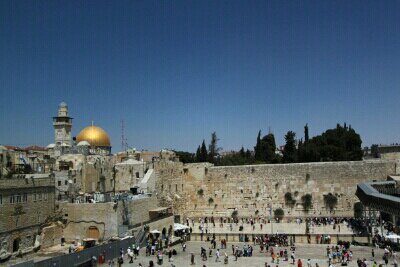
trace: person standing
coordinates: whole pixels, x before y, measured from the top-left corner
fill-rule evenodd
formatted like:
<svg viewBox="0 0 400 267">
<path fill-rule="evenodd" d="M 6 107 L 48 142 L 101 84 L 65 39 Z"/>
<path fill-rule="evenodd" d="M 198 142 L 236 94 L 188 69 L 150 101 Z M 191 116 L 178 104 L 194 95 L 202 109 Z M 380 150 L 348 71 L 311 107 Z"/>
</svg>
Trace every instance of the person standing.
<svg viewBox="0 0 400 267">
<path fill-rule="evenodd" d="M 195 263 L 195 257 L 194 253 L 191 253 L 191 265 L 194 265 Z"/>
<path fill-rule="evenodd" d="M 298 259 L 297 263 L 297 267 L 302 267 L 302 263 L 301 259 Z"/>
<path fill-rule="evenodd" d="M 216 258 L 215 262 L 219 262 L 220 260 L 219 261 L 220 254 L 219 249 L 217 249 L 216 254 Z"/>
</svg>

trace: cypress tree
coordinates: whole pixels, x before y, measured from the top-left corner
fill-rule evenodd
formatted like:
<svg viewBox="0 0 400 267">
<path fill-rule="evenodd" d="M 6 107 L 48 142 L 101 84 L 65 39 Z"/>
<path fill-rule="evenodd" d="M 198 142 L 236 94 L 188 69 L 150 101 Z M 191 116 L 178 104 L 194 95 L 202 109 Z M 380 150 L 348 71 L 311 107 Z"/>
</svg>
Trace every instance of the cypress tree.
<svg viewBox="0 0 400 267">
<path fill-rule="evenodd" d="M 201 154 L 200 145 L 199 145 L 196 152 L 195 156 L 195 160 L 196 162 L 200 162 Z"/>
<path fill-rule="evenodd" d="M 283 162 L 287 163 L 291 163 L 296 162 L 297 154 L 295 140 L 295 133 L 292 131 L 288 131 L 286 135 L 285 136 L 285 140 L 286 142 L 284 147 L 283 156 Z"/>
<path fill-rule="evenodd" d="M 207 155 L 208 157 L 207 149 L 205 144 L 205 140 L 203 140 L 200 151 L 200 162 L 207 162 Z"/>
<path fill-rule="evenodd" d="M 261 144 L 261 130 L 259 130 L 257 138 L 256 145 L 254 148 L 255 155 L 254 156 L 256 161 L 262 161 L 262 157 Z"/>
</svg>

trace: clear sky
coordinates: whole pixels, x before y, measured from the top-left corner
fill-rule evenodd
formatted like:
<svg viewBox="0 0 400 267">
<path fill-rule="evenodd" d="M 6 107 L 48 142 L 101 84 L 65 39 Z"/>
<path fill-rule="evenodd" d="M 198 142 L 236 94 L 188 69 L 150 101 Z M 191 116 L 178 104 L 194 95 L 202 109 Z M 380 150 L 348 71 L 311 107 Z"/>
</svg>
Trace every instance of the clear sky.
<svg viewBox="0 0 400 267">
<path fill-rule="evenodd" d="M 292 130 L 302 137 L 305 123 L 309 124 L 311 136 L 339 123 L 347 122 L 361 134 L 364 144 L 400 142 L 400 1 L 294 1 L 235 1 L 174 0 L 146 1 L 2 1 L 0 6 L 0 143 L 19 145 L 46 145 L 54 141 L 51 117 L 56 115 L 58 105 L 62 100 L 68 103 L 71 115 L 74 119 L 73 136 L 93 121 L 110 134 L 114 152 L 121 149 L 121 119 L 125 120 L 125 135 L 130 146 L 140 149 L 156 150 L 167 148 L 194 151 L 204 138 L 209 142 L 211 131 L 216 131 L 225 150 L 253 147 L 259 128 L 266 134 L 269 127 L 275 135 L 278 144 L 283 144 L 285 131 Z"/>
</svg>

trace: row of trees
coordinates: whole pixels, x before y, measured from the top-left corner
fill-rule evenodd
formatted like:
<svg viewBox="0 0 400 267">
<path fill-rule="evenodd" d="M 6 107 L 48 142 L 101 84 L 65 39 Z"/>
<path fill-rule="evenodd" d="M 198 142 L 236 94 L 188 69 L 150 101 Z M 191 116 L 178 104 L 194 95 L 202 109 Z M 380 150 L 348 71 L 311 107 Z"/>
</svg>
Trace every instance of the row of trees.
<svg viewBox="0 0 400 267">
<path fill-rule="evenodd" d="M 209 162 L 218 165 L 243 165 L 247 164 L 280 163 L 310 162 L 329 161 L 351 161 L 362 160 L 363 153 L 361 147 L 362 141 L 359 134 L 350 126 L 337 124 L 336 128 L 329 129 L 320 135 L 309 138 L 309 129 L 307 123 L 304 127 L 304 139 L 296 139 L 296 133 L 292 131 L 288 131 L 285 136 L 285 144 L 282 150 L 277 150 L 274 134 L 270 132 L 266 135 L 262 137 L 261 131 L 258 132 L 254 152 L 246 150 L 242 147 L 239 151 L 234 151 L 222 156 L 219 153 L 221 149 L 218 145 L 219 140 L 215 131 L 211 135 L 211 140 L 208 149 L 204 141 L 199 145 L 195 154 L 187 152 L 176 151 L 182 162 L 186 163 L 199 162 Z"/>
</svg>

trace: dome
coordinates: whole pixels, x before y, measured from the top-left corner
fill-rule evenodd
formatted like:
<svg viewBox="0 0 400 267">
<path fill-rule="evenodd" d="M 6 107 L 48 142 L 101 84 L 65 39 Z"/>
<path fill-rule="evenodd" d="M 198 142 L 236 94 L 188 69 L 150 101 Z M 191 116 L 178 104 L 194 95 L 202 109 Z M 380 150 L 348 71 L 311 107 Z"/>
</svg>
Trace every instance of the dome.
<svg viewBox="0 0 400 267">
<path fill-rule="evenodd" d="M 84 141 L 79 142 L 77 145 L 78 146 L 90 146 L 89 142 L 88 142 L 84 140 Z"/>
<path fill-rule="evenodd" d="M 65 102 L 61 102 L 59 105 L 59 107 L 67 107 L 67 104 Z"/>
<path fill-rule="evenodd" d="M 51 149 L 55 147 L 55 144 L 51 143 L 53 144 L 49 144 L 46 148 Z"/>
<path fill-rule="evenodd" d="M 93 125 L 85 128 L 78 134 L 76 139 L 79 144 L 82 141 L 88 141 L 91 146 L 106 147 L 111 147 L 111 145 L 110 140 L 108 134 L 101 128 Z"/>
</svg>

